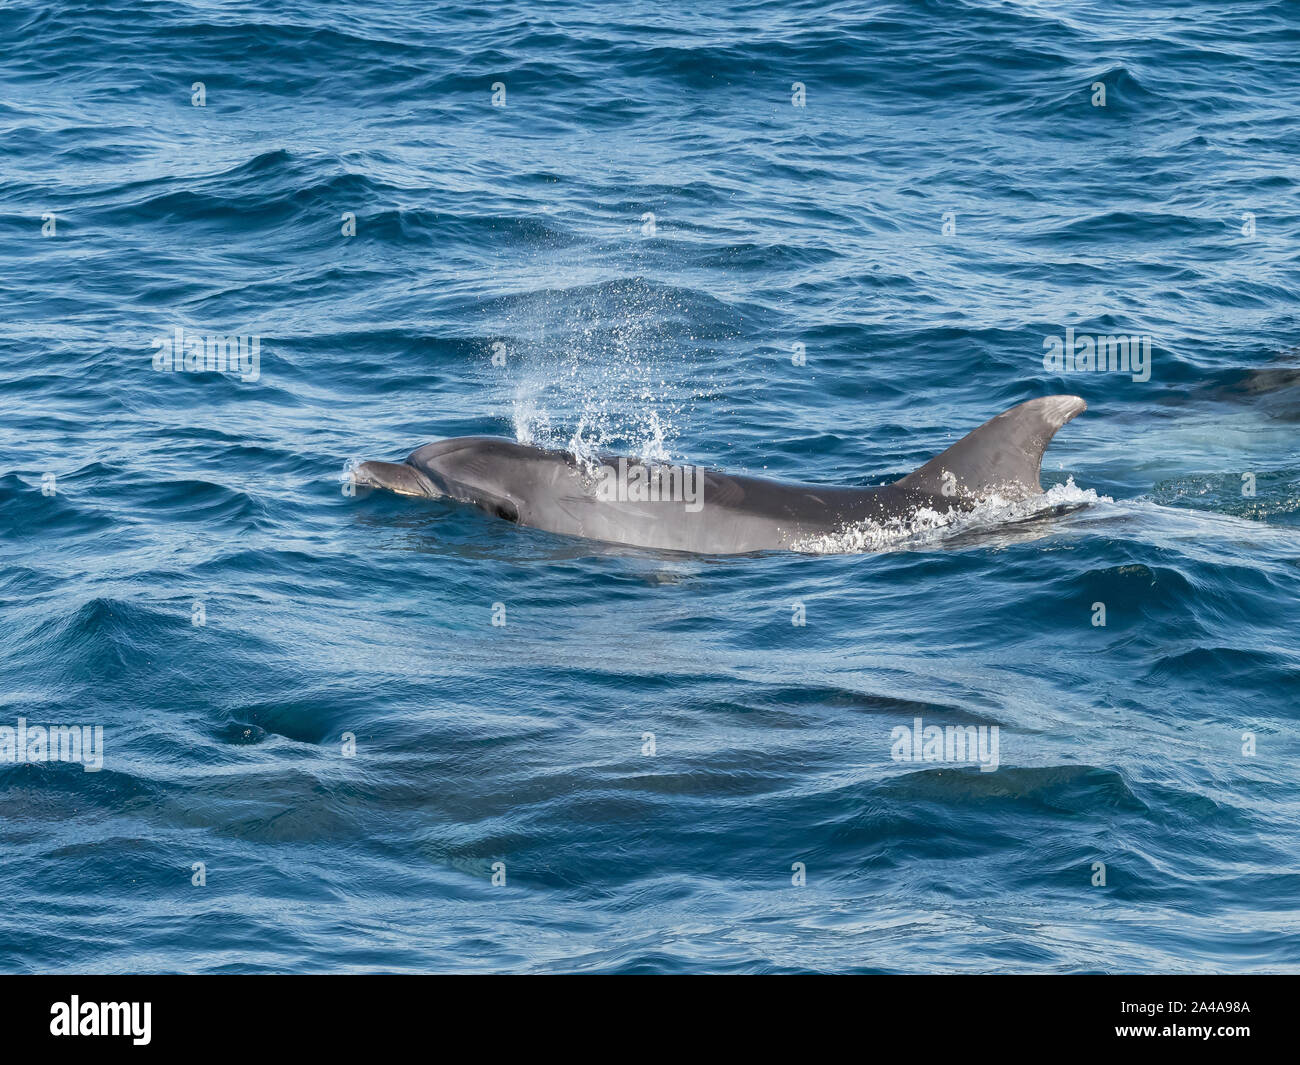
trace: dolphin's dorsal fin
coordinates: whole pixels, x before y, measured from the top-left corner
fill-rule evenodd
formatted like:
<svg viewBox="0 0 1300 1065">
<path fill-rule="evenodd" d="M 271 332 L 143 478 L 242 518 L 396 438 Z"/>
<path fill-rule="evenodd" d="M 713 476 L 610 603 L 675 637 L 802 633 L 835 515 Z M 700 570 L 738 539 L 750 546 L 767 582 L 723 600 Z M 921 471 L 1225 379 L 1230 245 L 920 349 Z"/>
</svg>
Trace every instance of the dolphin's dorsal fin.
<svg viewBox="0 0 1300 1065">
<path fill-rule="evenodd" d="M 1071 395 L 1055 395 L 1032 400 L 1015 406 L 984 423 L 941 454 L 897 482 L 898 487 L 930 494 L 977 498 L 997 494 L 1014 500 L 1041 493 L 1039 478 L 1041 460 L 1047 445 L 1060 427 L 1087 408 L 1084 399 Z"/>
</svg>

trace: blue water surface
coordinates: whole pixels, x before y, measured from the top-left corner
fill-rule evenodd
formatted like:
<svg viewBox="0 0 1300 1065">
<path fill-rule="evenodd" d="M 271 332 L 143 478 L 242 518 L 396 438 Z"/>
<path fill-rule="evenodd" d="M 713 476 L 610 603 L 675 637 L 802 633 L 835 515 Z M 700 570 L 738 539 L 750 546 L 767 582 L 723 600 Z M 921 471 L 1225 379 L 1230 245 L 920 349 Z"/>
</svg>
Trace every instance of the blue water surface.
<svg viewBox="0 0 1300 1065">
<path fill-rule="evenodd" d="M 62 761 L 0 762 L 0 971 L 1272 971 L 1300 969 L 1300 311 L 1300 11 L 1294 3 L 965 1 L 664 3 L 55 2 L 12 0 L 0 16 L 0 722 L 102 726 L 103 769 Z M 567 540 L 450 504 L 347 490 L 346 465 L 468 432 L 607 447 L 796 480 L 863 485 L 901 476 L 1007 406 L 1063 391 L 1090 404 L 1049 449 L 1042 477 L 1074 503 L 1012 523 L 951 528 L 875 550 L 694 559 Z M 923 724 L 998 727 L 1000 765 L 895 760 L 894 729 Z M 1045 341 L 1066 332 L 1149 338 L 1150 374 L 1045 368 Z M 175 332 L 244 338 L 259 360 L 243 374 L 154 368 Z"/>
</svg>

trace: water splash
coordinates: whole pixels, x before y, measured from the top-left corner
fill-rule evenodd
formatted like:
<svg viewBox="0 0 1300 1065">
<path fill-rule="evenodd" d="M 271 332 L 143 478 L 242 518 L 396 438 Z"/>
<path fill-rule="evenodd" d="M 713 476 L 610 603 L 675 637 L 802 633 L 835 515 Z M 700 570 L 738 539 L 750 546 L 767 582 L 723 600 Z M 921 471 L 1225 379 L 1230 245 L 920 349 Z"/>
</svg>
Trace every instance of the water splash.
<svg viewBox="0 0 1300 1065">
<path fill-rule="evenodd" d="M 690 363 L 699 341 L 683 324 L 686 317 L 677 292 L 638 279 L 583 288 L 531 293 L 513 308 L 510 318 L 514 339 L 508 368 L 509 415 L 515 437 L 521 443 L 566 449 L 586 461 L 607 450 L 627 453 L 647 461 L 671 461 L 672 451 L 698 400 L 707 394 L 711 378 Z"/>
</svg>

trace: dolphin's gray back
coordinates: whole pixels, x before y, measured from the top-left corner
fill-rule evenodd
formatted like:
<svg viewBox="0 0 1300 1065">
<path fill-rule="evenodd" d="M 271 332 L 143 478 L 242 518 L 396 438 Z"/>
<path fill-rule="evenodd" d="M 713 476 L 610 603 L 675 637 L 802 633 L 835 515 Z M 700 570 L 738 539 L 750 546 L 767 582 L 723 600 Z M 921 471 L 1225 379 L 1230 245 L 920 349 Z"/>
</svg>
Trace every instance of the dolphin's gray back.
<svg viewBox="0 0 1300 1065">
<path fill-rule="evenodd" d="M 798 547 L 804 540 L 836 533 L 858 522 L 905 519 L 923 506 L 943 511 L 995 495 L 1017 500 L 1040 492 L 1039 470 L 1044 449 L 1058 428 L 1086 408 L 1082 398 L 1055 395 L 1024 403 L 991 419 L 937 457 L 895 483 L 870 489 L 792 484 L 712 470 L 699 470 L 699 507 L 668 499 L 612 498 L 599 492 L 597 473 L 621 461 L 629 471 L 662 468 L 605 455 L 588 464 L 567 452 L 540 448 L 497 437 L 464 437 L 430 443 L 412 452 L 404 463 L 364 462 L 355 471 L 358 481 L 413 495 L 444 496 L 472 504 L 508 520 L 565 535 L 657 549 L 710 554 L 729 554 Z"/>
<path fill-rule="evenodd" d="M 700 469 L 700 506 L 694 511 L 681 501 L 614 500 L 598 498 L 590 465 L 567 452 L 543 449 L 496 437 L 464 437 L 426 445 L 409 455 L 406 463 L 421 472 L 443 495 L 470 503 L 524 525 L 562 534 L 614 543 L 694 553 L 726 554 L 792 547 L 808 536 L 826 534 L 842 523 L 842 504 L 858 501 L 872 490 L 790 485 L 768 479 Z M 619 457 L 603 455 L 595 462 L 608 467 Z M 633 468 L 647 464 L 626 459 Z"/>
</svg>

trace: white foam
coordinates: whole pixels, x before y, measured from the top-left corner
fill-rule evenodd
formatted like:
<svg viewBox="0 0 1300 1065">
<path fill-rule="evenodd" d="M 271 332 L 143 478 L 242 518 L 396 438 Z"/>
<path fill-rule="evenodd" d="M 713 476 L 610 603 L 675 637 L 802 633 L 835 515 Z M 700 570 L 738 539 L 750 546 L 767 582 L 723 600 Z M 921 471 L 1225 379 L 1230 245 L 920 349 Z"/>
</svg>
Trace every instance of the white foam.
<svg viewBox="0 0 1300 1065">
<path fill-rule="evenodd" d="M 1062 507 L 1078 507 L 1112 500 L 1095 492 L 1078 488 L 1070 477 L 1065 484 L 1056 485 L 1041 494 L 1022 500 L 1012 500 L 994 494 L 968 510 L 949 509 L 942 512 L 929 508 L 922 508 L 907 516 L 880 523 L 870 521 L 853 524 L 836 533 L 804 540 L 793 545 L 793 550 L 818 554 L 861 553 L 916 546 L 941 541 L 957 535 L 1023 521 Z"/>
</svg>

